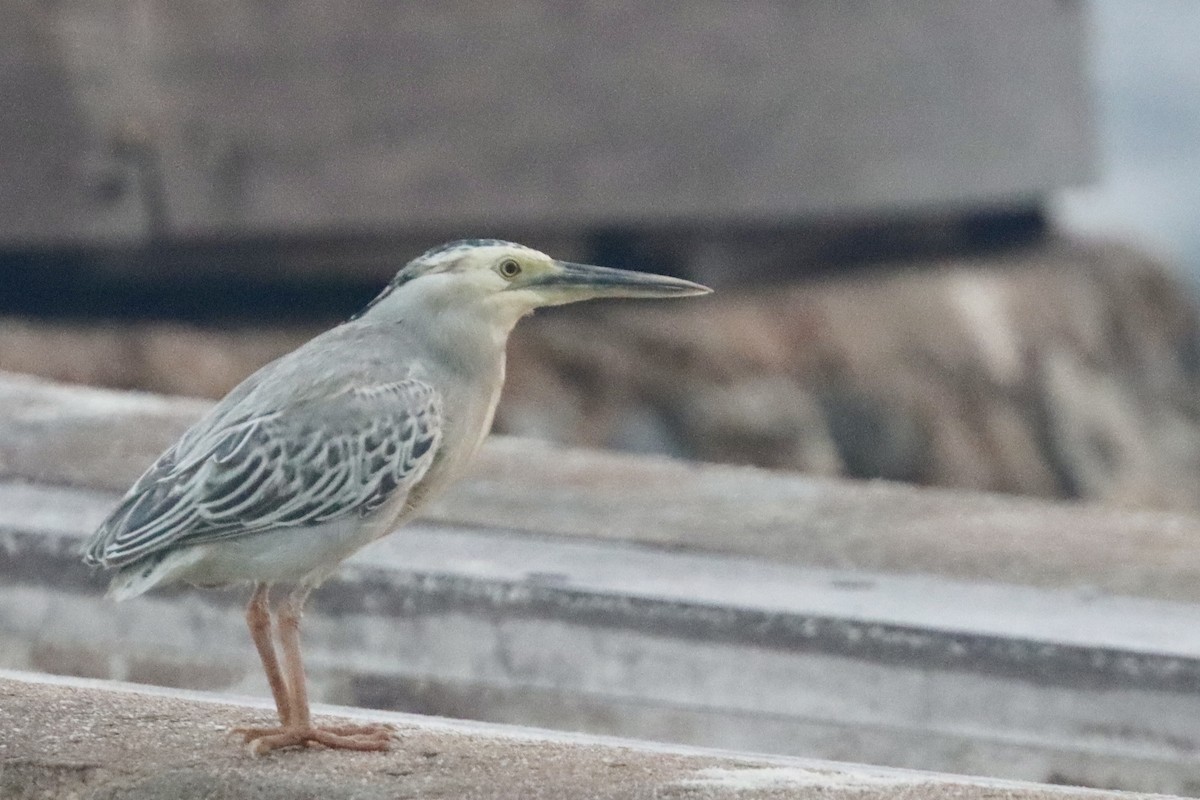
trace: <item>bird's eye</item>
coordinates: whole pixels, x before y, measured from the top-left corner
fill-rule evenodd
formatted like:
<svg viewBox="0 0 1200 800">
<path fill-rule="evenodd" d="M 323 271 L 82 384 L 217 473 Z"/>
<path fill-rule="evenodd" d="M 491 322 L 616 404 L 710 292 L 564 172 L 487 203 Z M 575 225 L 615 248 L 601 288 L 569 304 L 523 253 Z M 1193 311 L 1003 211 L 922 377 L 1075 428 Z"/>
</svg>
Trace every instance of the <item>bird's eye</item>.
<svg viewBox="0 0 1200 800">
<path fill-rule="evenodd" d="M 519 263 L 513 259 L 508 259 L 501 262 L 498 267 L 499 272 L 504 278 L 511 279 L 519 275 L 522 269 Z"/>
</svg>

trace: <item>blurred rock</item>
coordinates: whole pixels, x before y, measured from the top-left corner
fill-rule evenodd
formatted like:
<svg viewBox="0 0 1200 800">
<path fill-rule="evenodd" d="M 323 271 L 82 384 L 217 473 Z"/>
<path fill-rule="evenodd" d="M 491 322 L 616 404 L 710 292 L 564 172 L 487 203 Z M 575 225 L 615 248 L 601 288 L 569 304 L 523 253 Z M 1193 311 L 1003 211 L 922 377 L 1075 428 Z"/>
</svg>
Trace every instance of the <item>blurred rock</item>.
<svg viewBox="0 0 1200 800">
<path fill-rule="evenodd" d="M 727 291 L 685 303 L 592 305 L 546 311 L 521 325 L 511 343 L 508 385 L 495 428 L 501 432 L 565 442 L 806 471 L 1183 510 L 1200 508 L 1200 343 L 1197 308 L 1185 287 L 1166 267 L 1127 249 L 1054 240 L 1043 246 L 984 257 L 865 269 L 831 278 Z M 262 363 L 304 341 L 316 328 L 211 330 L 172 324 L 58 324 L 11 319 L 0 322 L 0 368 L 117 387 L 216 397 Z"/>
<path fill-rule="evenodd" d="M 260 366 L 297 346 L 321 331 L 319 327 L 288 329 L 251 328 L 219 330 L 174 323 L 103 322 L 69 322 L 11 318 L 0 318 L 0 362 L 5 370 L 40 375 L 70 382 L 196 397 L 219 397 Z"/>
<path fill-rule="evenodd" d="M 545 315 L 529 323 L 513 342 L 511 377 L 496 429 L 593 445 L 622 443 L 625 427 L 651 416 L 670 436 L 659 449 L 708 460 L 731 461 L 812 472 L 1049 496 L 1086 498 L 1136 506 L 1185 509 L 1200 507 L 1194 488 L 1200 476 L 1200 416 L 1197 367 L 1198 311 L 1184 284 L 1161 265 L 1127 249 L 1057 241 L 1045 247 L 1005 255 L 961 260 L 741 291 L 726 291 L 698 301 L 647 308 L 624 305 Z"/>
</svg>

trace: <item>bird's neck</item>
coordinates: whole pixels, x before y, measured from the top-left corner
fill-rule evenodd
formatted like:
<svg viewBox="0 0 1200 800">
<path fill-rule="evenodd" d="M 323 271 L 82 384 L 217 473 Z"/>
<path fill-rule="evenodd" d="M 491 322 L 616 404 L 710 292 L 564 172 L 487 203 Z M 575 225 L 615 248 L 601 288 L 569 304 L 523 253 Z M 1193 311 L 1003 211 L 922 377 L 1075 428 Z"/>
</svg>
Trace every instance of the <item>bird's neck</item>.
<svg viewBox="0 0 1200 800">
<path fill-rule="evenodd" d="M 470 308 L 454 308 L 441 310 L 435 323 L 423 326 L 422 332 L 429 346 L 437 351 L 444 364 L 453 365 L 470 374 L 479 374 L 502 367 L 508 338 L 513 326 L 500 320 L 475 313 Z"/>
<path fill-rule="evenodd" d="M 361 318 L 366 323 L 384 325 L 398 324 L 405 329 L 407 337 L 420 342 L 439 365 L 468 379 L 498 382 L 503 380 L 504 354 L 509 334 L 520 319 L 532 310 L 532 298 L 521 292 L 472 292 L 473 287 L 438 276 L 430 276 L 406 284 L 371 307 Z"/>
</svg>

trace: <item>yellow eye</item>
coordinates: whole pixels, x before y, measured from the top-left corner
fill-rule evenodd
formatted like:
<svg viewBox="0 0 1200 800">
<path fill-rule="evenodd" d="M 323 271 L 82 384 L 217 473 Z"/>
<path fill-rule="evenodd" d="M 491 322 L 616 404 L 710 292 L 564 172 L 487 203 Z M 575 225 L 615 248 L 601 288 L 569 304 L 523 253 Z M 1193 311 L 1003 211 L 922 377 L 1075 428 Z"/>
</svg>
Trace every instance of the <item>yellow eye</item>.
<svg viewBox="0 0 1200 800">
<path fill-rule="evenodd" d="M 508 259 L 501 262 L 498 267 L 499 272 L 504 278 L 509 279 L 514 278 L 521 273 L 522 269 L 520 265 L 516 260 Z"/>
</svg>

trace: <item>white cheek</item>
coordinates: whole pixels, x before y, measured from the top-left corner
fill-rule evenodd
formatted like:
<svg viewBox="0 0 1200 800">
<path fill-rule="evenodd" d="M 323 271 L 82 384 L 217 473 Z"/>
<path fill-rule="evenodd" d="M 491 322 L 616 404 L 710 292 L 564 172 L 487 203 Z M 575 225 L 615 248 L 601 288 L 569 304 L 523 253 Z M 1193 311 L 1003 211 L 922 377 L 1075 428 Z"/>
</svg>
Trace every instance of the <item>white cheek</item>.
<svg viewBox="0 0 1200 800">
<path fill-rule="evenodd" d="M 541 304 L 539 298 L 534 292 L 526 290 L 510 290 L 497 293 L 487 300 L 496 314 L 497 321 L 504 329 L 505 335 L 523 317 L 530 313 Z"/>
</svg>

